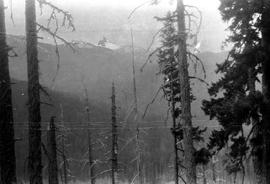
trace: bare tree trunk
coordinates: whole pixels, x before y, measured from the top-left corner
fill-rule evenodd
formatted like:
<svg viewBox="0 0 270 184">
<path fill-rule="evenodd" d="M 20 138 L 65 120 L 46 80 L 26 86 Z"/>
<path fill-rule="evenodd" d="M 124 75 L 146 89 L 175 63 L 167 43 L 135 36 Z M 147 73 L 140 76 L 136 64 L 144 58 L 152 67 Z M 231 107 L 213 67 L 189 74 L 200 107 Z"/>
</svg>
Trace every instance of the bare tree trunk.
<svg viewBox="0 0 270 184">
<path fill-rule="evenodd" d="M 134 43 L 133 31 L 131 28 L 131 32 L 132 48 L 132 62 L 133 80 L 133 86 L 134 104 L 134 108 L 135 116 L 134 120 L 135 120 L 137 124 L 136 127 L 137 125 L 136 131 L 137 129 L 136 136 L 136 151 L 138 156 L 137 163 L 137 169 L 139 181 L 139 184 L 143 184 L 144 180 L 143 182 L 142 165 L 141 161 L 142 157 L 140 142 L 140 125 L 138 121 L 137 120 L 138 114 L 138 110 L 137 93 L 136 80 L 135 63 Z"/>
<path fill-rule="evenodd" d="M 89 100 L 87 87 L 84 84 L 82 80 L 83 89 L 84 87 L 85 99 L 85 106 L 87 117 L 87 121 L 89 124 L 89 129 L 87 130 L 88 140 L 88 153 L 89 169 L 89 174 L 90 182 L 91 184 L 95 184 L 95 171 L 93 158 L 92 151 L 93 153 L 92 142 L 92 137 L 91 130 L 90 117 Z"/>
<path fill-rule="evenodd" d="M 66 156 L 66 144 L 65 146 L 66 137 L 64 128 L 65 130 L 64 115 L 64 110 L 62 104 L 60 104 L 61 116 L 60 114 L 61 118 L 63 131 L 62 130 L 61 141 L 61 153 L 63 164 L 62 173 L 63 171 L 63 176 L 61 176 L 62 180 L 65 183 L 63 184 L 68 184 L 68 175 L 67 168 L 68 166 Z"/>
<path fill-rule="evenodd" d="M 185 8 L 183 4 L 183 0 L 178 0 L 177 3 L 178 28 L 179 50 L 178 60 L 179 64 L 180 86 L 181 96 L 180 94 L 181 102 L 181 123 L 183 127 L 183 136 L 184 152 L 186 172 L 186 182 L 189 184 L 196 184 L 196 167 L 194 155 L 195 150 L 193 145 L 192 132 L 191 110 L 190 87 L 188 69 L 186 47 L 186 37 L 185 14 Z"/>
<path fill-rule="evenodd" d="M 112 160 L 112 174 L 111 178 L 112 180 L 112 184 L 116 184 L 118 183 L 117 179 L 118 171 L 118 160 L 117 156 L 118 152 L 118 141 L 117 139 L 118 135 L 117 131 L 116 114 L 116 109 L 115 92 L 115 87 L 113 82 L 112 87 L 112 98 L 111 96 L 112 102 Z"/>
<path fill-rule="evenodd" d="M 67 166 L 68 168 L 66 153 L 66 139 L 65 128 L 64 113 L 64 109 L 62 104 L 60 104 L 60 109 L 61 113 L 60 114 L 62 127 L 63 131 L 62 129 L 61 140 L 61 155 L 63 163 L 63 165 L 61 173 L 61 177 L 62 183 L 67 184 L 68 182 L 68 173 Z"/>
<path fill-rule="evenodd" d="M 16 164 L 15 149 L 14 134 L 13 119 L 12 98 L 11 83 L 10 79 L 9 66 L 8 51 L 9 49 L 6 42 L 5 14 L 4 9 L 5 9 L 3 0 L 0 0 L 0 47 L 1 45 L 0 52 L 0 184 L 7 184 L 16 183 Z"/>
<path fill-rule="evenodd" d="M 40 106 L 40 93 L 39 72 L 39 68 L 37 42 L 36 16 L 35 0 L 26 0 L 26 5 L 25 3 L 26 8 L 25 12 L 26 18 L 26 26 L 27 58 L 28 80 L 28 105 L 29 127 L 29 155 L 28 168 L 30 184 L 42 184 L 42 165 L 41 142 L 41 126 L 40 121 L 41 123 Z"/>
<path fill-rule="evenodd" d="M 58 184 L 58 174 L 57 157 L 57 152 L 56 135 L 56 129 L 54 121 L 54 117 L 52 117 L 50 121 L 49 130 L 48 128 L 47 137 L 47 147 L 49 163 L 48 165 L 49 183 L 50 184 Z"/>
<path fill-rule="evenodd" d="M 95 184 L 94 169 L 94 163 L 92 153 L 92 143 L 91 132 L 92 131 L 88 130 L 88 151 L 89 167 L 89 172 L 90 182 L 91 184 Z"/>
<path fill-rule="evenodd" d="M 142 153 L 141 155 L 140 141 L 139 143 L 140 139 L 139 138 L 140 132 L 139 127 L 137 124 L 136 142 L 136 148 L 138 157 L 137 160 L 137 169 L 139 181 L 139 184 L 142 184 L 143 182 L 142 168 L 141 157 Z"/>
</svg>

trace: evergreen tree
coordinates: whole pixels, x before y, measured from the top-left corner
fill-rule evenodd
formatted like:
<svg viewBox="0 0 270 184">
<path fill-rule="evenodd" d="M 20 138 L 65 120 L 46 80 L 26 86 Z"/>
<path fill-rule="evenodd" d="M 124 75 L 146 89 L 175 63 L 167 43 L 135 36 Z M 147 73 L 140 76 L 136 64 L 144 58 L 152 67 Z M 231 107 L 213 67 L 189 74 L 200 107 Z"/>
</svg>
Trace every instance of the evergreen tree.
<svg viewBox="0 0 270 184">
<path fill-rule="evenodd" d="M 234 45 L 224 63 L 218 65 L 217 73 L 223 74 L 222 78 L 218 81 L 212 84 L 208 92 L 213 99 L 203 102 L 203 109 L 210 117 L 210 119 L 216 118 L 222 126 L 222 130 L 214 130 L 210 139 L 209 147 L 214 153 L 220 150 L 230 143 L 229 161 L 227 167 L 229 172 L 236 172 L 240 171 L 244 172 L 244 162 L 250 152 L 253 155 L 254 167 L 257 177 L 257 183 L 266 183 L 266 177 L 269 169 L 262 166 L 268 165 L 268 161 L 262 161 L 267 157 L 262 154 L 267 152 L 269 145 L 266 141 L 265 133 L 269 131 L 267 113 L 270 109 L 265 99 L 269 99 L 263 90 L 256 90 L 255 83 L 260 82 L 259 78 L 259 74 L 263 74 L 263 81 L 267 68 L 263 63 L 268 63 L 266 55 L 270 55 L 265 50 L 265 46 L 262 44 L 264 39 L 262 30 L 263 26 L 263 13 L 267 7 L 263 1 L 233 0 L 221 0 L 220 11 L 224 21 L 230 22 L 229 30 L 232 32 L 226 42 Z M 243 126 L 252 124 L 252 128 L 248 135 L 244 134 Z M 264 82 L 262 84 L 263 89 L 267 88 Z"/>
<path fill-rule="evenodd" d="M 269 29 L 270 21 L 270 1 L 268 0 L 262 0 L 261 3 L 262 14 L 261 17 L 261 27 L 262 39 L 261 44 L 263 52 L 263 58 L 261 66 L 262 66 L 262 90 L 263 96 L 262 113 L 263 135 L 263 148 L 264 146 L 263 155 L 263 173 L 266 177 L 265 178 L 265 183 L 270 184 L 270 157 L 269 159 L 270 151 L 270 138 L 269 140 L 270 132 L 270 71 L 269 73 L 270 65 L 270 27 Z"/>
<path fill-rule="evenodd" d="M 179 72 L 177 68 L 178 64 L 176 57 L 179 54 L 175 50 L 176 40 L 177 34 L 176 30 L 175 25 L 176 20 L 170 12 L 166 16 L 164 23 L 163 29 L 160 36 L 161 38 L 161 43 L 165 47 L 158 52 L 158 61 L 160 68 L 160 73 L 163 74 L 163 84 L 164 82 L 163 89 L 164 95 L 166 99 L 169 103 L 171 109 L 171 113 L 173 124 L 172 132 L 174 137 L 174 154 L 175 158 L 174 162 L 175 166 L 175 183 L 178 184 L 179 182 L 179 164 L 180 160 L 179 155 L 179 151 L 183 148 L 179 148 L 177 132 L 175 131 L 180 128 L 180 124 L 178 123 L 176 119 L 179 118 L 180 112 L 180 100 L 179 95 L 180 93 L 178 76 Z"/>
<path fill-rule="evenodd" d="M 173 124 L 171 130 L 174 137 L 175 175 L 175 183 L 179 183 L 179 178 L 184 179 L 180 174 L 180 169 L 185 170 L 187 167 L 184 159 L 186 158 L 184 152 L 188 153 L 184 148 L 184 133 L 185 135 L 184 125 L 181 121 L 182 112 L 181 107 L 182 109 L 181 89 L 180 87 L 179 70 L 180 66 L 178 58 L 179 54 L 179 50 L 177 46 L 178 42 L 177 22 L 177 18 L 174 13 L 169 12 L 166 17 L 162 18 L 157 18 L 158 20 L 163 22 L 163 27 L 160 34 L 161 42 L 161 46 L 158 50 L 157 57 L 158 55 L 158 62 L 160 70 L 159 72 L 163 77 L 163 83 L 162 88 L 164 96 L 168 103 L 171 113 Z M 196 149 L 193 148 L 195 152 L 191 155 L 194 156 L 194 163 L 195 167 L 199 164 L 207 164 L 210 155 L 208 151 L 204 148 L 200 148 Z M 192 127 L 191 137 L 193 142 L 198 142 L 203 141 L 202 135 L 207 129 L 202 130 L 198 127 Z M 195 98 L 190 91 L 189 94 L 190 101 L 195 100 Z M 186 178 L 187 182 L 190 179 Z"/>
</svg>

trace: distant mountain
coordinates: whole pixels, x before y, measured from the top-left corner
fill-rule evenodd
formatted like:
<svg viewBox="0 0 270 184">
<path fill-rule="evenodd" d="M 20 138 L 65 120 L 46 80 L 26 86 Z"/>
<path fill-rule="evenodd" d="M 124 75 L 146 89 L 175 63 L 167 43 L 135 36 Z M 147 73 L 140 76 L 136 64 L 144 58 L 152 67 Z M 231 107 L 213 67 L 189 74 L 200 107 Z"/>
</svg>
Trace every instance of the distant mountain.
<svg viewBox="0 0 270 184">
<path fill-rule="evenodd" d="M 63 45 L 59 45 L 60 57 L 59 71 L 57 71 L 58 60 L 55 51 L 55 46 L 49 44 L 39 43 L 40 77 L 41 84 L 52 90 L 56 91 L 69 93 L 82 99 L 84 95 L 83 91 L 82 82 L 87 86 L 90 98 L 105 104 L 110 104 L 109 98 L 111 94 L 111 83 L 114 81 L 116 85 L 118 104 L 123 110 L 123 115 L 126 113 L 133 102 L 132 87 L 132 82 L 131 47 L 127 46 L 112 50 L 107 48 L 98 46 L 90 43 L 86 46 L 81 45 L 75 47 L 76 51 L 74 52 L 68 47 Z M 148 63 L 142 73 L 140 69 L 145 62 L 148 55 L 144 50 L 139 48 L 135 50 L 137 90 L 138 94 L 138 100 L 141 113 L 143 113 L 145 108 L 151 101 L 161 83 L 161 76 L 157 75 L 158 71 L 158 65 L 154 62 Z M 26 66 L 25 42 L 23 37 L 18 37 L 10 36 L 8 40 L 10 46 L 14 47 L 15 52 L 18 54 L 18 57 L 12 57 L 10 63 L 10 70 L 12 78 L 26 81 L 27 71 Z M 206 52 L 199 55 L 203 62 L 206 72 L 208 82 L 214 81 L 218 78 L 214 72 L 216 63 L 222 62 L 226 58 L 226 53 L 216 53 Z M 204 116 L 200 109 L 200 104 L 202 99 L 208 98 L 207 89 L 206 85 L 195 80 L 192 83 L 193 92 L 198 99 L 194 102 L 193 114 L 200 119 Z M 150 114 L 156 115 L 158 120 L 166 115 L 166 102 L 158 98 L 154 104 L 150 107 Z M 202 69 L 199 64 L 195 74 L 194 65 L 190 64 L 190 73 L 199 77 L 203 77 Z M 55 76 L 56 80 L 54 81 Z"/>
</svg>

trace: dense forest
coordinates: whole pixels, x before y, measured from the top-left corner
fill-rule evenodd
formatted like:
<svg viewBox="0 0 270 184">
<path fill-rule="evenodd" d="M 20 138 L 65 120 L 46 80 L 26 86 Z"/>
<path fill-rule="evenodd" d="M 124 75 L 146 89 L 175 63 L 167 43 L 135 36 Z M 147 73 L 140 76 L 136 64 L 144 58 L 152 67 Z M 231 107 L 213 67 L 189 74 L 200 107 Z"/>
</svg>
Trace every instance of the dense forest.
<svg viewBox="0 0 270 184">
<path fill-rule="evenodd" d="M 0 0 L 0 184 L 60 184 L 97 184 L 101 183 L 122 184 L 200 184 L 220 183 L 245 184 L 270 184 L 270 71 L 270 26 L 270 0 L 208 0 L 204 2 L 193 0 L 154 0 L 137 2 L 130 0 L 121 1 L 113 0 L 94 1 L 80 0 L 69 0 L 64 3 L 59 0 Z M 128 4 L 129 10 L 123 7 Z"/>
</svg>

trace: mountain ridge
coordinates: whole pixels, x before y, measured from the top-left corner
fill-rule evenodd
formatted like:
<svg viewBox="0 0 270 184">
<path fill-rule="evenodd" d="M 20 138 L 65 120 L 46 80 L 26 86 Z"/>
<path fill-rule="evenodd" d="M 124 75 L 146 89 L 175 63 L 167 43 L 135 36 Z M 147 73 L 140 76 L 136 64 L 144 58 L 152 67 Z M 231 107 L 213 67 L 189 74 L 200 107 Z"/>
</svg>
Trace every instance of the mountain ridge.
<svg viewBox="0 0 270 184">
<path fill-rule="evenodd" d="M 82 84 L 84 83 L 88 89 L 90 97 L 104 103 L 109 105 L 109 100 L 112 81 L 115 81 L 118 92 L 118 97 L 119 105 L 124 109 L 128 109 L 133 100 L 132 89 L 132 60 L 131 53 L 123 51 L 122 49 L 112 50 L 97 46 L 93 46 L 93 48 L 77 48 L 77 52 L 73 53 L 67 46 L 59 45 L 60 61 L 59 66 L 59 71 L 57 71 L 58 60 L 55 51 L 55 46 L 45 43 L 39 43 L 40 77 L 40 81 L 42 85 L 52 90 L 56 91 L 69 93 L 82 99 L 84 94 Z M 161 76 L 157 75 L 158 71 L 158 66 L 155 62 L 147 64 L 142 73 L 140 69 L 145 62 L 148 56 L 146 52 L 139 50 L 135 54 L 135 63 L 138 97 L 141 111 L 146 108 L 147 104 L 151 102 L 162 81 Z M 10 72 L 12 78 L 27 81 L 27 74 L 26 59 L 24 42 L 22 37 L 12 39 L 9 36 L 8 43 L 19 56 L 10 58 Z M 214 53 L 209 52 L 205 53 L 200 53 L 199 56 L 204 62 L 204 66 L 206 70 L 206 81 L 210 83 L 218 78 L 214 74 L 215 67 L 215 63 L 221 63 L 226 57 L 227 53 Z M 200 109 L 200 100 L 208 97 L 207 90 L 207 86 L 196 81 L 192 81 L 193 91 L 197 99 L 194 112 L 202 116 L 204 116 Z M 151 108 L 154 114 L 161 118 L 160 114 L 164 115 L 168 104 L 164 101 L 156 101 Z M 190 66 L 192 75 L 203 76 L 200 68 L 196 74 Z M 52 81 L 56 75 L 56 81 Z"/>
</svg>

